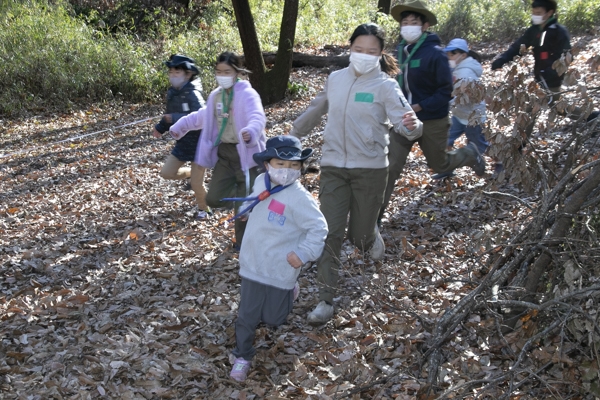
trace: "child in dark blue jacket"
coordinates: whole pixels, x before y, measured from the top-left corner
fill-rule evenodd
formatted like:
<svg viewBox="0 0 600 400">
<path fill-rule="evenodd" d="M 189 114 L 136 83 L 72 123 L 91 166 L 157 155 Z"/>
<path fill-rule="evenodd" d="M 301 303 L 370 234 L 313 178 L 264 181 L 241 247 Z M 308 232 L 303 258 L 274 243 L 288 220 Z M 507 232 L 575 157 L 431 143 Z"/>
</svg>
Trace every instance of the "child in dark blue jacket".
<svg viewBox="0 0 600 400">
<path fill-rule="evenodd" d="M 165 65 L 169 68 L 168 73 L 171 86 L 167 93 L 166 112 L 154 129 L 153 135 L 158 138 L 168 131 L 170 127 L 182 117 L 200 109 L 206 105 L 203 98 L 201 84 L 196 77 L 199 71 L 195 64 L 193 59 L 182 55 L 172 55 Z M 191 131 L 178 140 L 164 164 L 160 173 L 163 179 L 178 180 L 190 178 L 191 187 L 195 194 L 198 209 L 196 215 L 198 219 L 206 218 L 210 213 L 210 209 L 206 203 L 206 193 L 204 182 L 205 168 L 194 163 L 195 154 L 201 130 Z M 187 162 L 191 163 L 190 167 L 184 166 Z"/>
</svg>

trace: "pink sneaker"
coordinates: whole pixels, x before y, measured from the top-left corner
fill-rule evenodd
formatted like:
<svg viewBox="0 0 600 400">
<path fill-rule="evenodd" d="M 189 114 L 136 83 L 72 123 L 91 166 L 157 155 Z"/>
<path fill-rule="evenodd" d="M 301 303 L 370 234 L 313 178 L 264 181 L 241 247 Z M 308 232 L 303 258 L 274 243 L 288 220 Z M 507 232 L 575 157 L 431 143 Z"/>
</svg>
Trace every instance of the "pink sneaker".
<svg viewBox="0 0 600 400">
<path fill-rule="evenodd" d="M 230 373 L 230 377 L 238 382 L 242 382 L 246 379 L 248 372 L 250 368 L 251 362 L 246 360 L 242 358 L 235 358 L 234 364 Z"/>
<path fill-rule="evenodd" d="M 300 283 L 296 282 L 294 287 L 293 290 L 293 300 L 296 301 L 297 297 L 298 299 L 300 289 L 299 284 Z"/>
</svg>

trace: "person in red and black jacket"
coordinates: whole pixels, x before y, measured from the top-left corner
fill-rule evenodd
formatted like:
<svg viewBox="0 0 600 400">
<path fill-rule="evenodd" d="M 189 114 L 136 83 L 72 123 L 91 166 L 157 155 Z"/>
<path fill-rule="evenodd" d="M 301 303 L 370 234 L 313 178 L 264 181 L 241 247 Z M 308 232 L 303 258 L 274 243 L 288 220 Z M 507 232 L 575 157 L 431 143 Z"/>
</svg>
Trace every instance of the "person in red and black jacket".
<svg viewBox="0 0 600 400">
<path fill-rule="evenodd" d="M 552 64 L 571 48 L 569 31 L 563 26 L 559 24 L 556 14 L 557 3 L 553 0 L 533 0 L 532 5 L 532 26 L 528 28 L 522 36 L 511 45 L 509 49 L 492 62 L 492 70 L 500 69 L 503 65 L 513 60 L 515 56 L 519 55 L 521 46 L 532 47 L 535 61 L 534 72 L 535 79 L 545 88 L 555 93 L 559 92 L 564 75 L 559 75 L 557 71 L 552 68 Z"/>
</svg>

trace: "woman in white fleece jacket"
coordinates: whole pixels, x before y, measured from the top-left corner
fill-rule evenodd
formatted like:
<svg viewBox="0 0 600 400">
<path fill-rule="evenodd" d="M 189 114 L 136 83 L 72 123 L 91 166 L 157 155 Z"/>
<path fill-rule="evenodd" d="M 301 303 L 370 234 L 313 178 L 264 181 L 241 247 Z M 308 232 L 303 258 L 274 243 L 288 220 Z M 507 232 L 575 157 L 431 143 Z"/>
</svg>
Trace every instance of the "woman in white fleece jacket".
<svg viewBox="0 0 600 400">
<path fill-rule="evenodd" d="M 399 72 L 395 59 L 384 53 L 384 32 L 378 25 L 369 23 L 358 26 L 350 39 L 350 66 L 330 75 L 322 92 L 315 97 L 306 111 L 295 120 L 291 134 L 300 137 L 307 135 L 320 121 L 323 114 L 328 113 L 328 120 L 323 135 L 320 187 L 320 207 L 327 221 L 329 231 L 324 252 L 318 262 L 318 273 L 320 302 L 308 316 L 308 323 L 319 324 L 328 321 L 333 315 L 333 300 L 337 289 L 339 256 L 347 224 L 349 240 L 362 250 L 369 250 L 372 259 L 381 259 L 386 248 L 376 225 L 379 210 L 382 205 L 388 176 L 388 154 L 389 135 L 401 134 L 414 141 L 422 134 L 422 125 L 406 100 L 396 80 L 391 77 Z"/>
</svg>

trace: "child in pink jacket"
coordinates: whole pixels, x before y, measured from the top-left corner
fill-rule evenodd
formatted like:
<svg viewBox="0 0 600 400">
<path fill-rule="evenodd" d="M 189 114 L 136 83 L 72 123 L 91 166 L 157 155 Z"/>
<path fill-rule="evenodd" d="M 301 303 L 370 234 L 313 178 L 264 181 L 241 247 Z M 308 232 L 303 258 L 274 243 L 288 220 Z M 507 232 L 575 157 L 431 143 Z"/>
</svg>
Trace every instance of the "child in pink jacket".
<svg viewBox="0 0 600 400">
<path fill-rule="evenodd" d="M 225 52 L 218 56 L 215 68 L 215 78 L 219 85 L 209 96 L 205 107 L 182 118 L 170 128 L 171 135 L 178 139 L 191 130 L 203 129 L 196 152 L 195 163 L 206 168 L 213 168 L 212 175 L 206 199 L 207 204 L 212 208 L 225 207 L 229 208 L 234 205 L 220 200 L 229 197 L 247 197 L 257 175 L 257 165 L 253 159 L 253 154 L 264 151 L 266 139 L 265 132 L 266 118 L 260 97 L 248 81 L 239 79 L 242 74 L 249 72 L 242 68 L 239 57 L 232 52 Z M 234 248 L 239 249 L 247 222 L 235 219 L 235 241 Z M 235 203 L 236 211 L 241 204 Z"/>
</svg>

